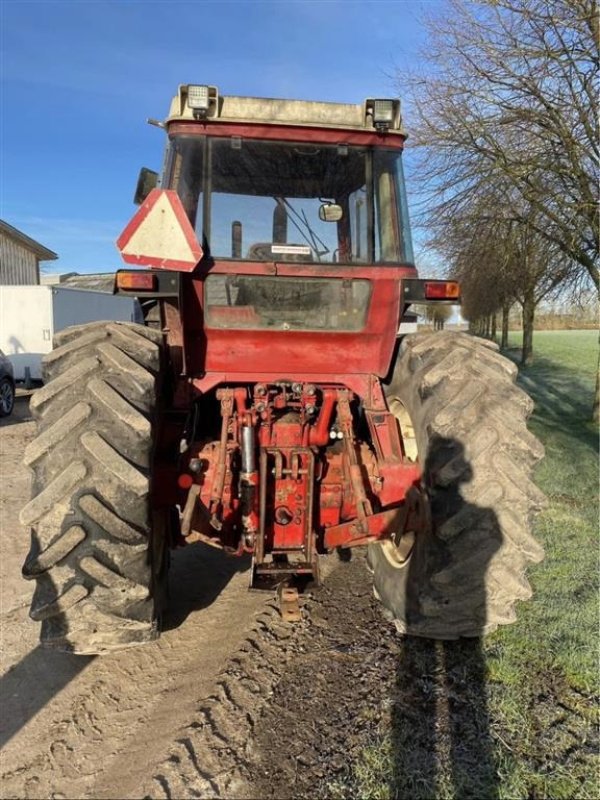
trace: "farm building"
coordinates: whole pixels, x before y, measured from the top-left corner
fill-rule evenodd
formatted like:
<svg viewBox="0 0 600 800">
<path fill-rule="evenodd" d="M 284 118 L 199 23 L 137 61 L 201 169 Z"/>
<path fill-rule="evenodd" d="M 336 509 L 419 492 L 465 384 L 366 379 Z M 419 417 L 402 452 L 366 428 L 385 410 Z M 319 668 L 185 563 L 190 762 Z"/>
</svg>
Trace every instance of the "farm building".
<svg viewBox="0 0 600 800">
<path fill-rule="evenodd" d="M 4 221 L 0 219 L 0 285 L 36 285 L 40 283 L 40 262 L 54 260 L 58 258 L 57 254 Z"/>
</svg>

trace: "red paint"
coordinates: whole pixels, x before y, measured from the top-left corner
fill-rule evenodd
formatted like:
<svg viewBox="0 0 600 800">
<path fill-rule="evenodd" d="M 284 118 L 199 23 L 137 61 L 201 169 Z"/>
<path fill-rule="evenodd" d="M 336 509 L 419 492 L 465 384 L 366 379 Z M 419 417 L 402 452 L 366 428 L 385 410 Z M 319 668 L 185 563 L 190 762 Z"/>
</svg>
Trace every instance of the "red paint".
<svg viewBox="0 0 600 800">
<path fill-rule="evenodd" d="M 336 393 L 330 389 L 323 390 L 323 402 L 318 420 L 315 426 L 310 428 L 309 432 L 308 441 L 311 446 L 323 446 L 329 443 L 329 430 L 331 423 L 331 419 L 336 400 Z"/>
<path fill-rule="evenodd" d="M 256 543 L 255 560 L 259 565 L 269 553 L 296 554 L 303 562 L 310 562 L 314 546 L 319 551 L 371 541 L 387 534 L 409 489 L 420 481 L 420 468 L 402 458 L 400 446 L 393 436 L 381 438 L 377 455 L 367 443 L 357 441 L 350 406 L 355 397 L 346 389 L 324 388 L 314 384 L 283 387 L 259 382 L 250 393 L 242 387 L 220 390 L 222 425 L 220 441 L 207 444 L 192 454 L 203 465 L 196 477 L 202 509 L 194 527 L 211 540 L 220 541 L 230 552 L 240 554 Z M 240 474 L 242 426 L 251 426 L 256 433 L 258 471 Z M 376 407 L 381 386 L 371 378 L 369 391 L 363 398 Z M 387 411 L 364 412 L 373 413 L 375 426 L 385 421 Z M 192 485 L 187 472 L 178 480 L 181 486 Z M 373 503 L 384 510 L 373 514 Z M 315 402 L 319 403 L 318 414 L 311 411 Z"/>
<path fill-rule="evenodd" d="M 359 527 L 355 520 L 344 523 L 330 528 L 325 532 L 324 542 L 326 549 L 333 549 L 337 547 L 362 545 L 381 537 L 393 529 L 393 525 L 400 512 L 399 507 L 376 514 L 373 514 L 367 517 L 363 528 Z"/>
<path fill-rule="evenodd" d="M 281 330 L 233 329 L 210 327 L 203 321 L 203 274 L 195 274 L 183 287 L 185 301 L 184 316 L 188 359 L 187 372 L 192 375 L 216 373 L 227 375 L 227 380 L 236 381 L 236 373 L 271 373 L 282 379 L 298 380 L 312 374 L 339 374 L 341 364 L 352 374 L 374 374 L 382 377 L 387 373 L 396 338 L 396 332 L 402 304 L 401 277 L 415 277 L 415 267 L 348 267 L 277 264 L 270 265 L 226 264 L 220 262 L 210 269 L 210 273 L 256 274 L 251 270 L 263 270 L 270 267 L 270 274 L 304 277 L 358 278 L 370 280 L 371 294 L 364 330 L 354 332 Z M 223 308 L 218 307 L 217 316 Z"/>
<path fill-rule="evenodd" d="M 257 275 L 277 275 L 295 277 L 325 277 L 374 280 L 392 280 L 399 281 L 405 278 L 416 278 L 418 274 L 416 268 L 409 264 L 392 264 L 388 265 L 368 264 L 353 265 L 349 264 L 320 264 L 269 262 L 260 262 L 225 260 L 210 262 L 202 262 L 198 267 L 198 271 L 193 275 L 194 280 L 205 278 L 207 274 Z"/>
<path fill-rule="evenodd" d="M 273 125 L 237 123 L 187 121 L 168 122 L 168 136 L 183 135 L 226 137 L 234 136 L 251 139 L 283 141 L 294 141 L 308 143 L 343 144 L 361 146 L 375 146 L 384 148 L 403 149 L 406 136 L 396 133 L 388 134 L 366 131 L 338 129 L 334 130 L 325 128 L 288 125 Z"/>
</svg>

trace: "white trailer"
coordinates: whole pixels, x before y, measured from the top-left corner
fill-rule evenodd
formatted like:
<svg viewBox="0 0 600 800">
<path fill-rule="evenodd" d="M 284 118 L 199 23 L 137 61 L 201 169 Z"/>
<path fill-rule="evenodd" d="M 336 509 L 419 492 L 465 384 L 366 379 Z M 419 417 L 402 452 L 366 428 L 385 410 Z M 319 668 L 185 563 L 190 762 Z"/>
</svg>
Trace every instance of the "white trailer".
<svg viewBox="0 0 600 800">
<path fill-rule="evenodd" d="M 41 380 L 41 357 L 52 350 L 52 341 L 54 334 L 69 326 L 99 320 L 138 321 L 137 302 L 134 298 L 112 295 L 105 292 L 65 287 L 58 285 L 37 285 L 33 286 L 0 286 L 0 348 L 10 359 L 14 367 L 15 380 L 25 380 L 27 367 L 32 380 Z"/>
</svg>

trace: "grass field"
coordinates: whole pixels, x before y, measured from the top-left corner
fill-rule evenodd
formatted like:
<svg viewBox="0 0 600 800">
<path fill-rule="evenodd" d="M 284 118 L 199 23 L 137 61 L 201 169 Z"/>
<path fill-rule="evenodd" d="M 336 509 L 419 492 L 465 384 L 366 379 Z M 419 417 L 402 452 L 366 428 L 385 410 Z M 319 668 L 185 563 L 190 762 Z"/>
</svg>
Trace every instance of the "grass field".
<svg viewBox="0 0 600 800">
<path fill-rule="evenodd" d="M 594 800 L 600 796 L 598 749 L 598 473 L 597 434 L 590 420 L 597 363 L 598 335 L 595 331 L 543 331 L 534 335 L 535 363 L 520 373 L 519 382 L 537 403 L 529 426 L 545 445 L 547 455 L 537 470 L 536 481 L 549 498 L 549 507 L 537 517 L 535 533 L 546 549 L 545 561 L 529 571 L 535 599 L 519 606 L 519 621 L 482 641 L 444 644 L 414 641 L 403 646 L 393 696 L 388 702 L 376 737 L 366 746 L 348 783 L 330 786 L 332 795 L 371 798 L 583 798 Z M 518 360 L 518 334 L 513 334 L 510 356 Z"/>
</svg>

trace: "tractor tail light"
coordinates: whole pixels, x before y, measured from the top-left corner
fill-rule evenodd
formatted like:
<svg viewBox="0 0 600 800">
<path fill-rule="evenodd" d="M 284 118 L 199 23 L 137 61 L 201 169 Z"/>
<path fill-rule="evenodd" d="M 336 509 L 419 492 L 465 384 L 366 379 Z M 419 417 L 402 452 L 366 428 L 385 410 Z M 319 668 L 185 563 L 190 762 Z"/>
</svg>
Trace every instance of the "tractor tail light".
<svg viewBox="0 0 600 800">
<path fill-rule="evenodd" d="M 460 295 L 460 290 L 459 283 L 454 281 L 425 281 L 425 299 L 432 300 L 438 299 L 442 300 L 459 299 Z"/>
<path fill-rule="evenodd" d="M 156 277 L 153 273 L 137 272 L 118 272 L 116 283 L 118 289 L 129 290 L 153 291 L 156 287 Z"/>
<path fill-rule="evenodd" d="M 185 473 L 179 474 L 178 481 L 177 481 L 180 488 L 185 489 L 189 489 L 193 485 L 194 481 L 192 475 Z"/>
</svg>

